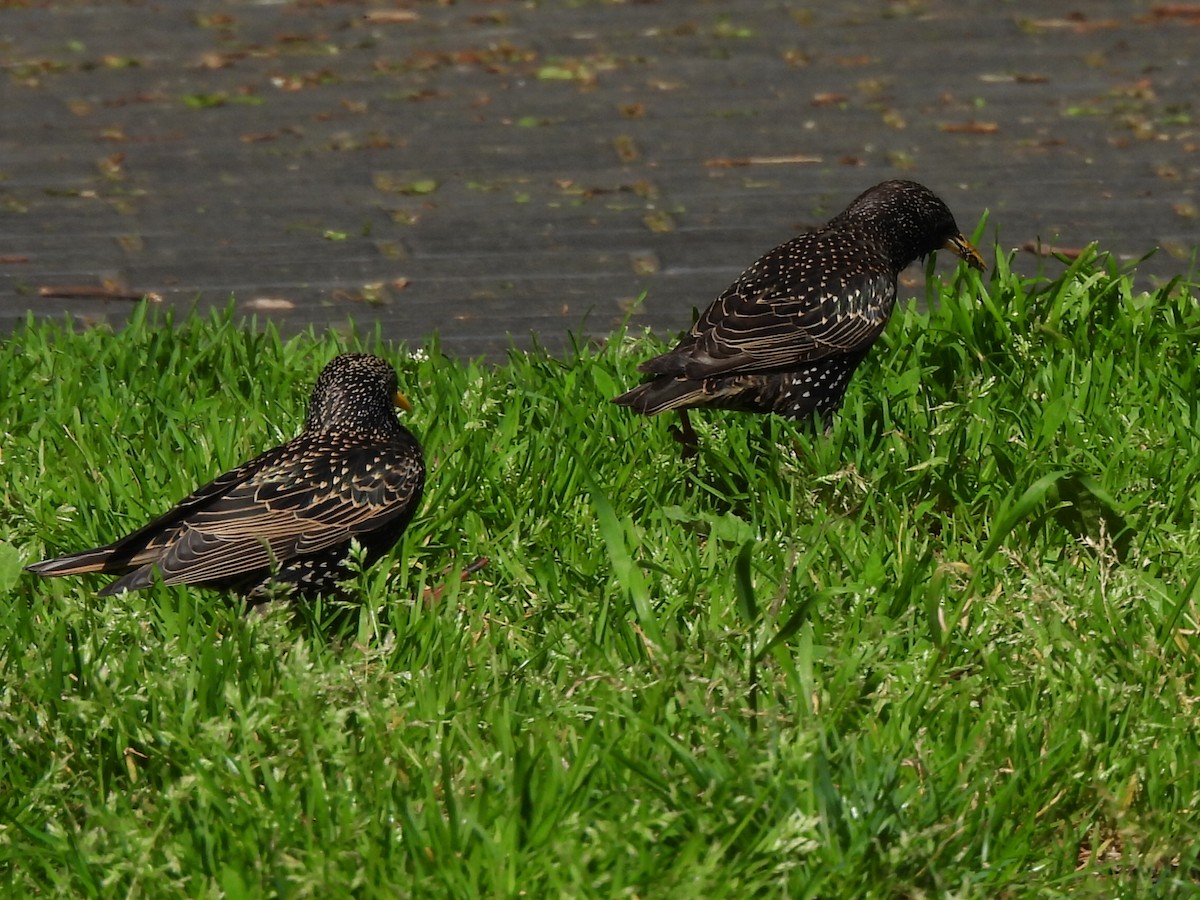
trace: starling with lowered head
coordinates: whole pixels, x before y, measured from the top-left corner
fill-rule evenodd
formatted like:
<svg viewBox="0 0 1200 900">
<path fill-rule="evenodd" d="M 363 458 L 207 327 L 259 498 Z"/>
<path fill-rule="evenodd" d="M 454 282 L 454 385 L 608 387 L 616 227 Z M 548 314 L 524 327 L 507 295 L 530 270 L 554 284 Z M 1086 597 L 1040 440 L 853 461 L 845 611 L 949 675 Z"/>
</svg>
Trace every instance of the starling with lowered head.
<svg viewBox="0 0 1200 900">
<path fill-rule="evenodd" d="M 898 274 L 909 264 L 941 248 L 949 249 L 976 269 L 984 270 L 983 258 L 960 231 L 950 210 L 931 190 L 913 181 L 894 180 L 881 183 L 860 194 L 844 211 L 817 230 L 800 235 L 764 254 L 708 307 L 674 349 L 639 366 L 650 378 L 612 401 L 646 415 L 677 409 L 683 418 L 684 432 L 694 444 L 686 410 L 702 407 L 779 415 L 803 421 L 819 414 L 827 425 L 840 405 L 852 375 L 889 320 L 896 299 Z"/>
<path fill-rule="evenodd" d="M 262 454 L 195 490 L 146 526 L 110 545 L 33 564 L 28 570 L 44 576 L 108 573 L 122 576 L 100 591 L 101 597 L 147 587 L 157 578 L 166 584 L 193 584 L 231 591 L 255 603 L 280 595 L 304 598 L 337 593 L 337 582 L 346 577 L 352 538 L 362 546 L 369 565 L 395 545 L 417 509 L 424 487 L 424 462 L 420 444 L 399 422 L 393 407 L 411 408 L 399 389 L 393 365 L 374 355 L 356 353 L 337 356 L 322 370 L 312 393 L 304 429 L 295 439 Z"/>
</svg>

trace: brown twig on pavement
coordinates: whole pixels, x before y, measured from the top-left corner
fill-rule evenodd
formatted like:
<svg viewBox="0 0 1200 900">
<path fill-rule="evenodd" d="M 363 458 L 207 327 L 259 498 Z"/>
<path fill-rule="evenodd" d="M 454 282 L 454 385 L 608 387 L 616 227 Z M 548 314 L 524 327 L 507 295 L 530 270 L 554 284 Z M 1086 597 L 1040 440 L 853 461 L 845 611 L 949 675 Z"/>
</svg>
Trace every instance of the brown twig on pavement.
<svg viewBox="0 0 1200 900">
<path fill-rule="evenodd" d="M 112 300 L 161 302 L 161 296 L 155 293 L 147 292 L 128 291 L 113 287 L 89 285 L 46 285 L 38 288 L 38 296 L 45 298 L 68 299 L 99 299 Z"/>
<path fill-rule="evenodd" d="M 728 158 L 707 159 L 704 166 L 719 168 L 728 168 L 761 165 L 808 164 L 817 164 L 823 161 L 822 156 L 804 155 L 793 155 L 789 156 Z"/>
<path fill-rule="evenodd" d="M 1083 254 L 1085 248 L 1059 247 L 1037 241 L 1028 241 L 1021 245 L 1022 250 L 1038 256 L 1060 256 L 1067 259 L 1074 260 Z"/>
</svg>

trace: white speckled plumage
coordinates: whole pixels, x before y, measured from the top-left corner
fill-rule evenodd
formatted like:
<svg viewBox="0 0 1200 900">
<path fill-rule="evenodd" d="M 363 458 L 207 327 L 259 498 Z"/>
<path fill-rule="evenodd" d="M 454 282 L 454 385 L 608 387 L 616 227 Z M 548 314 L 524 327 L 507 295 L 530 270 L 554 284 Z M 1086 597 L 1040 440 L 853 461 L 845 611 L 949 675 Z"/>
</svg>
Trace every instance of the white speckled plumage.
<svg viewBox="0 0 1200 900">
<path fill-rule="evenodd" d="M 255 601 L 282 591 L 299 597 L 333 592 L 342 578 L 353 538 L 364 548 L 368 565 L 392 547 L 406 528 L 421 499 L 424 482 L 423 454 L 417 440 L 399 422 L 393 409 L 398 397 L 396 371 L 386 360 L 367 354 L 344 354 L 331 361 L 316 380 L 303 433 L 203 485 L 143 528 L 109 545 L 35 564 L 28 569 L 46 576 L 102 572 L 122 575 L 99 593 L 103 596 L 148 587 L 157 577 L 166 584 L 198 584 L 232 591 Z"/>
<path fill-rule="evenodd" d="M 649 416 L 672 409 L 708 407 L 750 412 L 772 412 L 797 420 L 819 415 L 827 421 L 840 406 L 850 378 L 890 319 L 896 297 L 898 272 L 914 261 L 947 246 L 976 268 L 984 268 L 979 254 L 960 232 L 950 211 L 930 189 L 911 181 L 887 181 L 864 192 L 836 217 L 818 230 L 798 236 L 761 256 L 705 310 L 674 350 L 645 362 L 640 368 L 652 378 L 613 401 Z"/>
</svg>

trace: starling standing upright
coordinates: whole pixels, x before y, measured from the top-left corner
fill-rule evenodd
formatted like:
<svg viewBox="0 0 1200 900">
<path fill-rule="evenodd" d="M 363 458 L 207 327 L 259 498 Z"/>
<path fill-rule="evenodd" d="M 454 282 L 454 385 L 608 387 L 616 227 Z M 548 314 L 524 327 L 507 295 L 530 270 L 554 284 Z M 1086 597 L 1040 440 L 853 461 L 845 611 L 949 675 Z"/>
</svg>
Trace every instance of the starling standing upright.
<svg viewBox="0 0 1200 900">
<path fill-rule="evenodd" d="M 674 349 L 639 366 L 653 377 L 612 401 L 649 416 L 671 409 L 680 410 L 686 435 L 691 433 L 685 410 L 702 407 L 776 414 L 799 420 L 819 414 L 827 424 L 840 406 L 850 378 L 888 322 L 897 294 L 897 276 L 906 266 L 940 248 L 950 249 L 973 267 L 983 270 L 984 260 L 960 230 L 945 203 L 926 187 L 912 181 L 894 180 L 881 183 L 859 195 L 848 208 L 815 232 L 802 234 L 766 253 L 749 268 L 708 307 Z"/>
<path fill-rule="evenodd" d="M 255 603 L 276 595 L 304 597 L 336 593 L 337 581 L 344 579 L 352 538 L 364 548 L 367 565 L 375 561 L 396 543 L 415 512 L 423 493 L 424 463 L 420 444 L 399 422 L 393 407 L 411 408 L 398 389 L 396 370 L 385 360 L 365 353 L 336 356 L 322 371 L 314 387 L 303 432 L 291 441 L 267 451 L 199 488 L 143 528 L 107 546 L 38 563 L 27 568 L 44 576 L 99 572 L 123 575 L 100 592 L 101 596 L 148 587 L 157 575 L 164 584 L 194 584 L 232 591 Z"/>
</svg>

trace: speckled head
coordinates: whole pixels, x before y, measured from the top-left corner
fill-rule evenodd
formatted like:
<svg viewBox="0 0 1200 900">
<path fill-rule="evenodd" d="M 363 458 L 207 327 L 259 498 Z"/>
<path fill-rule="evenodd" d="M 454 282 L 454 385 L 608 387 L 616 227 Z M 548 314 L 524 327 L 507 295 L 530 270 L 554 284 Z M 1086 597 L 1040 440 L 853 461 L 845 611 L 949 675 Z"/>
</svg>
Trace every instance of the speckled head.
<svg viewBox="0 0 1200 900">
<path fill-rule="evenodd" d="M 949 249 L 973 267 L 982 270 L 986 268 L 981 256 L 959 229 L 952 213 L 942 200 L 928 188 L 916 182 L 904 180 L 890 180 L 878 184 L 862 193 L 830 223 L 830 227 L 854 227 L 876 236 L 887 252 L 897 273 L 912 262 L 939 249 Z"/>
<path fill-rule="evenodd" d="M 321 372 L 312 391 L 305 427 L 306 431 L 335 431 L 353 428 L 388 429 L 399 426 L 394 409 L 397 405 L 408 409 L 407 402 L 399 392 L 397 375 L 393 366 L 382 358 L 369 354 L 353 353 L 336 356 Z"/>
</svg>

